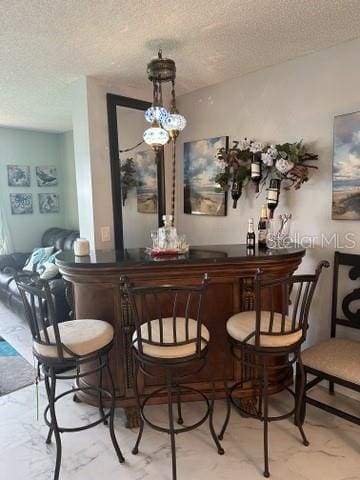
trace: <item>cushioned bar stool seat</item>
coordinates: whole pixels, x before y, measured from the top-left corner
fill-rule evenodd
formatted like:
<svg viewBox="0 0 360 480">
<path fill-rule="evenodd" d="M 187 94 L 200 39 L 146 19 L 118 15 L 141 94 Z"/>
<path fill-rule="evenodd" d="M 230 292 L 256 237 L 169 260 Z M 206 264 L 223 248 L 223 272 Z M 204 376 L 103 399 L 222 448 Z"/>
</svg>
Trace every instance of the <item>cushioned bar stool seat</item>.
<svg viewBox="0 0 360 480">
<path fill-rule="evenodd" d="M 273 312 L 273 325 L 271 336 L 268 332 L 270 331 L 270 327 L 271 311 L 261 311 L 261 319 L 260 330 L 265 333 L 260 336 L 260 347 L 279 347 L 292 345 L 300 340 L 302 335 L 302 330 L 300 329 L 294 333 L 290 333 L 292 330 L 292 319 L 286 316 L 284 323 L 285 327 L 283 332 L 281 332 L 282 316 L 280 313 Z M 241 312 L 229 318 L 226 325 L 227 333 L 233 338 L 242 342 L 246 341 L 250 345 L 254 345 L 255 341 L 255 335 L 249 336 L 256 330 L 256 311 L 247 311 L 245 312 Z"/>
<path fill-rule="evenodd" d="M 307 349 L 302 352 L 302 358 L 304 366 L 344 380 L 355 384 L 360 385 L 360 342 L 345 339 L 333 338 L 329 340 L 322 342 Z"/>
<path fill-rule="evenodd" d="M 70 358 L 75 357 L 65 349 L 68 349 L 78 356 L 87 356 L 111 343 L 114 335 L 114 329 L 109 323 L 101 320 L 89 319 L 83 319 L 81 320 L 74 320 L 58 324 L 58 328 L 62 344 L 66 348 L 62 348 L 63 358 Z M 47 328 L 47 333 L 50 341 L 54 345 L 39 343 L 35 340 L 33 344 L 34 351 L 43 357 L 54 358 L 58 358 L 58 350 L 56 344 L 55 334 L 53 325 Z M 41 340 L 44 341 L 45 337 L 44 331 L 40 331 Z"/>
<path fill-rule="evenodd" d="M 183 317 L 168 317 L 163 319 L 162 318 L 163 338 L 162 346 L 145 343 L 150 338 L 149 331 L 150 327 L 151 339 L 154 342 L 160 343 L 160 323 L 158 319 L 150 321 L 149 329 L 146 323 L 141 326 L 141 334 L 143 345 L 143 353 L 148 356 L 158 358 L 176 359 L 191 356 L 196 354 L 197 322 L 193 319 L 188 319 L 188 326 L 186 326 L 186 319 Z M 208 329 L 203 325 L 201 325 L 201 335 L 202 339 L 201 346 L 202 351 L 208 344 L 210 337 Z M 166 344 L 173 344 L 174 334 L 174 321 L 176 325 L 177 341 L 180 345 L 172 345 L 166 346 Z M 186 328 L 188 327 L 189 338 L 194 339 L 194 342 L 181 344 L 182 342 L 186 342 Z M 132 338 L 134 347 L 137 348 L 137 332 L 135 331 Z"/>
</svg>

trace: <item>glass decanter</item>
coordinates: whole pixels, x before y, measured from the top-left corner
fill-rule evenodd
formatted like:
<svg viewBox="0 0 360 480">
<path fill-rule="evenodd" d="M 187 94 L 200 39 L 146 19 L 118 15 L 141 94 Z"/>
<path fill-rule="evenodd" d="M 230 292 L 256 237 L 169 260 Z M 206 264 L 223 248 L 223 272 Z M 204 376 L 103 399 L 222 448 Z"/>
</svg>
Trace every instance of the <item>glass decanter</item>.
<svg viewBox="0 0 360 480">
<path fill-rule="evenodd" d="M 176 228 L 172 224 L 173 219 L 172 215 L 163 215 L 164 227 L 159 228 L 158 239 L 158 244 L 160 249 L 176 249 L 178 245 L 178 240 Z"/>
</svg>

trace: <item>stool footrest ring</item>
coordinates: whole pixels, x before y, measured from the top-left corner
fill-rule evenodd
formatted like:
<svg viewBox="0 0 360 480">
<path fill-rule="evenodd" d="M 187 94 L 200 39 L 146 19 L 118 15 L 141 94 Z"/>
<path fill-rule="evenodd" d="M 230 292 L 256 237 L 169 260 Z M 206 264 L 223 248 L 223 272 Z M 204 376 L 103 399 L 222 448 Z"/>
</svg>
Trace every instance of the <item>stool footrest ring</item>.
<svg viewBox="0 0 360 480">
<path fill-rule="evenodd" d="M 178 428 L 174 428 L 174 433 L 177 434 L 189 431 L 195 429 L 205 422 L 209 416 L 210 412 L 210 403 L 208 397 L 204 393 L 197 389 L 186 386 L 181 387 L 181 393 L 191 392 L 199 395 L 206 404 L 206 411 L 202 418 L 197 422 L 192 424 L 185 427 Z M 162 387 L 154 391 L 146 396 L 142 401 L 140 407 L 140 413 L 143 420 L 150 426 L 156 430 L 162 432 L 170 434 L 170 429 L 156 424 L 149 420 L 144 413 L 144 409 L 147 404 L 150 400 L 161 392 L 166 392 L 166 387 Z"/>
<path fill-rule="evenodd" d="M 238 403 L 239 399 L 234 398 L 233 395 L 234 391 L 239 387 L 241 387 L 241 382 L 236 382 L 229 390 L 229 396 L 231 403 L 237 411 L 238 411 L 242 414 L 248 416 L 246 417 L 255 418 L 264 421 L 264 417 L 259 410 L 258 413 L 252 413 L 242 408 L 241 404 Z M 275 416 L 268 416 L 267 419 L 269 422 L 282 420 L 293 416 L 295 412 L 295 407 L 291 411 L 281 415 Z M 295 395 L 290 389 L 285 387 L 284 390 L 288 391 L 291 395 Z M 260 390 L 258 394 L 261 394 Z"/>
<path fill-rule="evenodd" d="M 73 394 L 78 391 L 83 391 L 92 390 L 107 396 L 110 400 L 112 397 L 111 393 L 107 390 L 96 386 L 89 386 L 87 387 L 83 387 L 73 388 L 62 393 L 58 395 L 54 398 L 54 403 L 64 397 L 70 394 Z M 68 432 L 77 432 L 82 431 L 103 423 L 106 419 L 110 417 L 110 410 L 102 415 L 101 415 L 99 419 L 86 425 L 81 426 L 77 427 L 58 427 L 59 433 Z M 48 414 L 50 406 L 51 405 L 47 405 L 44 411 L 44 419 L 47 426 L 51 428 L 52 426 L 51 422 L 48 418 Z"/>
</svg>

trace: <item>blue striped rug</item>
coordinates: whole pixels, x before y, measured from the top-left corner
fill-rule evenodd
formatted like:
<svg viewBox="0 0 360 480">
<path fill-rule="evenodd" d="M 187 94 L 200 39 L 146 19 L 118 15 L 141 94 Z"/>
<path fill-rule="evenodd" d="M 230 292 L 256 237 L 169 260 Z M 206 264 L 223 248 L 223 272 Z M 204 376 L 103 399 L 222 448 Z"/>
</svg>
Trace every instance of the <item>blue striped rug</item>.
<svg viewBox="0 0 360 480">
<path fill-rule="evenodd" d="M 23 358 L 7 341 L 0 337 L 0 396 L 7 394 L 25 387 L 33 383 L 34 377 L 33 369 L 32 365 Z"/>
<path fill-rule="evenodd" d="M 5 340 L 1 337 L 0 338 L 0 356 L 20 356 L 20 354 Z"/>
</svg>

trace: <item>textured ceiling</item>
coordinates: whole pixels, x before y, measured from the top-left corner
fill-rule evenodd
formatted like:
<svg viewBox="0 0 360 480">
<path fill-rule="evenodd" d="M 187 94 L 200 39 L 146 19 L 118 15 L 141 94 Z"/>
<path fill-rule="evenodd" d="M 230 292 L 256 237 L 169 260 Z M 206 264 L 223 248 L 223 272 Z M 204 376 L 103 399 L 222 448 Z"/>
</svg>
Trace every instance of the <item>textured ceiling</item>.
<svg viewBox="0 0 360 480">
<path fill-rule="evenodd" d="M 83 75 L 95 76 L 137 88 L 150 87 L 145 72 L 147 63 L 161 45 L 165 55 L 171 56 L 177 63 L 177 93 L 184 93 L 343 42 L 360 36 L 360 0 L 116 0 L 0 0 L 0 125 L 61 131 L 71 128 L 70 113 L 71 101 L 66 94 L 66 86 Z"/>
</svg>

